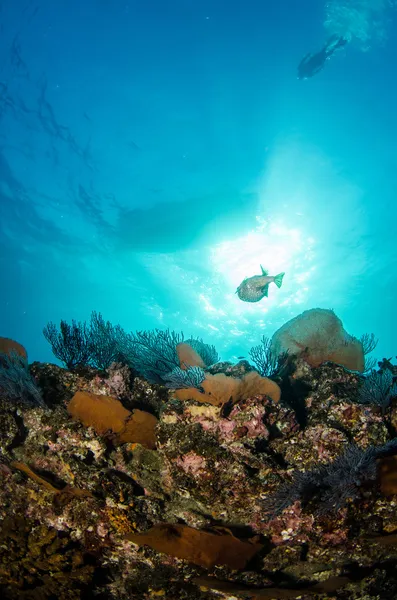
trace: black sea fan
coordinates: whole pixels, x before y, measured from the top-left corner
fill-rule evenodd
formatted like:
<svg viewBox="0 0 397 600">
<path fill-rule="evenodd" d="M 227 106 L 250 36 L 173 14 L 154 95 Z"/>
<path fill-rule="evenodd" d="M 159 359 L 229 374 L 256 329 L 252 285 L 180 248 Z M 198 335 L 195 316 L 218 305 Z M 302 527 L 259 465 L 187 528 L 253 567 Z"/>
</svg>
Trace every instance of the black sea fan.
<svg viewBox="0 0 397 600">
<path fill-rule="evenodd" d="M 392 397 L 397 396 L 397 383 L 393 383 L 393 374 L 389 371 L 379 372 L 373 371 L 364 381 L 359 391 L 357 399 L 359 403 L 377 405 L 385 409 L 389 406 Z"/>
<path fill-rule="evenodd" d="M 113 326 L 109 321 L 105 321 L 100 313 L 93 311 L 91 317 L 89 328 L 89 343 L 90 355 L 89 364 L 97 369 L 104 370 L 108 369 L 111 364 L 118 361 L 122 356 L 119 351 L 118 340 L 123 331 L 119 325 Z"/>
<path fill-rule="evenodd" d="M 155 330 L 143 331 L 127 334 L 123 332 L 118 336 L 118 344 L 119 352 L 124 356 L 126 363 L 151 383 L 166 384 L 170 387 L 176 387 L 170 384 L 171 378 L 174 383 L 179 382 L 178 387 L 194 387 L 198 387 L 198 379 L 203 380 L 201 372 L 189 371 L 189 375 L 181 375 L 177 369 L 181 366 L 177 351 L 177 346 L 184 341 L 192 347 L 201 357 L 206 366 L 220 359 L 214 347 L 204 343 L 201 339 L 191 338 L 185 341 L 183 333 L 178 333 L 174 331 L 157 329 Z M 191 381 L 196 382 L 193 386 L 186 378 L 193 377 Z M 181 385 L 182 379 L 190 384 Z"/>
<path fill-rule="evenodd" d="M 205 378 L 205 373 L 203 369 L 199 367 L 195 366 L 194 367 L 190 367 L 184 370 L 177 366 L 174 370 L 167 374 L 164 378 L 166 382 L 166 387 L 174 389 L 195 388 L 201 389 L 201 384 Z"/>
<path fill-rule="evenodd" d="M 11 352 L 10 354 L 0 353 L 0 397 L 7 401 L 12 403 L 17 402 L 28 405 L 44 406 L 44 402 L 40 391 L 35 381 L 29 371 L 27 360 L 15 352 Z"/>
<path fill-rule="evenodd" d="M 288 352 L 284 352 L 279 354 L 273 350 L 271 340 L 265 336 L 262 335 L 261 344 L 253 347 L 249 350 L 249 355 L 261 376 L 266 377 L 270 377 L 276 375 L 284 365 L 288 357 Z"/>
<path fill-rule="evenodd" d="M 330 511 L 336 511 L 343 507 L 347 502 L 358 498 L 360 494 L 360 488 L 365 484 L 375 482 L 377 475 L 377 466 L 376 459 L 393 454 L 397 452 L 397 438 L 380 447 L 372 446 L 364 450 L 353 444 L 349 445 L 344 453 L 328 464 L 320 464 L 305 472 L 297 471 L 293 473 L 291 482 L 282 484 L 274 493 L 269 495 L 264 501 L 265 512 L 271 519 L 280 514 L 299 499 L 303 507 L 311 506 L 316 514 L 324 514 Z"/>
<path fill-rule="evenodd" d="M 178 344 L 184 341 L 184 337 L 182 333 L 177 333 L 168 329 L 164 330 L 155 329 L 127 333 L 120 331 L 118 338 L 118 347 L 120 354 L 122 354 L 127 365 L 135 370 L 150 383 L 164 384 L 166 376 L 176 368 L 180 366 L 176 348 Z"/>
<path fill-rule="evenodd" d="M 59 331 L 54 322 L 49 322 L 43 330 L 43 333 L 46 339 L 51 345 L 53 354 L 70 369 L 74 369 L 78 367 L 87 365 L 91 357 L 91 351 L 89 331 L 85 323 L 77 322 L 73 320 L 71 325 L 61 319 Z"/>
</svg>

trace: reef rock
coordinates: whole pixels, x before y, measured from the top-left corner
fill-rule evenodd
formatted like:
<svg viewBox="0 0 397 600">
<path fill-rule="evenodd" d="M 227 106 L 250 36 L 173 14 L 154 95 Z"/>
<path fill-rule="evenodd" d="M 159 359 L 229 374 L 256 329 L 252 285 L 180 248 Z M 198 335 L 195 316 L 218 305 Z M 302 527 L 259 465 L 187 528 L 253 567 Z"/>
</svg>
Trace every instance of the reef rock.
<svg viewBox="0 0 397 600">
<path fill-rule="evenodd" d="M 206 395 L 211 390 L 195 391 L 202 396 L 184 395 L 135 377 L 129 368 L 116 363 L 106 373 L 90 368 L 76 372 L 36 363 L 30 369 L 48 405 L 33 407 L 0 403 L 0 592 L 3 599 L 118 600 L 205 600 L 247 598 L 322 600 L 328 596 L 336 600 L 384 600 L 397 597 L 397 470 L 396 409 L 394 399 L 388 407 L 358 403 L 362 376 L 329 361 L 338 348 L 335 340 L 326 346 L 323 335 L 302 337 L 289 350 L 299 350 L 299 356 L 290 356 L 276 382 L 258 375 L 247 362 L 217 364 L 206 370 L 208 381 L 216 377 L 216 390 L 211 401 Z M 360 355 L 355 342 L 345 338 L 350 358 L 356 351 L 357 367 Z"/>
</svg>

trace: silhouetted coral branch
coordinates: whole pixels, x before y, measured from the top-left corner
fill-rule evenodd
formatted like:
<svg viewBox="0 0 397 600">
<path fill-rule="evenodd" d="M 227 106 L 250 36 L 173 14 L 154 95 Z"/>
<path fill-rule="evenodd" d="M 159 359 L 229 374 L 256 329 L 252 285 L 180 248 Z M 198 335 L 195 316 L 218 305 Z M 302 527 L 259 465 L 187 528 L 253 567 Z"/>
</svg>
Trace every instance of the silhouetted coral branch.
<svg viewBox="0 0 397 600">
<path fill-rule="evenodd" d="M 100 313 L 93 311 L 89 324 L 73 321 L 71 325 L 62 320 L 59 331 L 55 324 L 51 322 L 44 328 L 43 333 L 47 340 L 51 344 L 54 355 L 70 369 L 89 365 L 102 370 L 107 369 L 111 363 L 120 360 L 118 340 L 122 332 L 120 326 L 113 326 L 109 321 L 105 321 Z"/>
<path fill-rule="evenodd" d="M 95 368 L 103 370 L 107 369 L 113 362 L 117 362 L 120 358 L 118 340 L 122 331 L 120 325 L 114 326 L 108 321 L 105 322 L 101 314 L 93 311 L 91 317 L 89 330 L 90 364 Z"/>
<path fill-rule="evenodd" d="M 371 334 L 366 333 L 361 336 L 360 340 L 363 347 L 364 356 L 370 353 L 375 349 L 379 341 L 372 332 Z"/>
<path fill-rule="evenodd" d="M 85 323 L 77 322 L 73 320 L 71 326 L 65 321 L 61 319 L 60 326 L 60 330 L 58 330 L 55 324 L 51 322 L 47 324 L 43 331 L 44 336 L 51 345 L 53 354 L 70 369 L 83 365 L 87 365 L 91 357 L 91 348 L 89 334 Z"/>
<path fill-rule="evenodd" d="M 278 354 L 273 351 L 271 347 L 271 340 L 265 336 L 263 336 L 260 344 L 250 349 L 249 355 L 261 376 L 266 377 L 272 376 L 279 372 L 286 361 L 288 356 L 288 352 L 285 352 Z"/>
<path fill-rule="evenodd" d="M 174 389 L 178 389 L 195 388 L 202 390 L 201 385 L 205 378 L 205 373 L 203 369 L 195 366 L 196 367 L 190 367 L 184 370 L 179 367 L 177 367 L 171 372 L 167 374 L 164 378 L 166 382 L 166 387 Z"/>
<path fill-rule="evenodd" d="M 376 366 L 377 365 L 377 361 L 376 357 L 365 356 L 364 367 L 364 374 L 368 373 L 373 370 Z"/>
<path fill-rule="evenodd" d="M 393 383 L 393 376 L 391 372 L 387 370 L 382 373 L 378 373 L 374 371 L 365 379 L 358 393 L 358 402 L 364 404 L 371 404 L 380 406 L 384 409 L 388 407 L 393 396 L 397 396 L 397 383 Z"/>
<path fill-rule="evenodd" d="M 133 368 L 148 381 L 152 383 L 165 383 L 167 375 L 180 365 L 176 349 L 177 344 L 183 342 L 183 333 L 179 334 L 168 329 L 164 331 L 158 329 L 151 331 L 138 331 L 130 334 L 120 331 L 118 337 L 118 345 L 119 351 L 125 358 L 127 364 Z"/>
</svg>

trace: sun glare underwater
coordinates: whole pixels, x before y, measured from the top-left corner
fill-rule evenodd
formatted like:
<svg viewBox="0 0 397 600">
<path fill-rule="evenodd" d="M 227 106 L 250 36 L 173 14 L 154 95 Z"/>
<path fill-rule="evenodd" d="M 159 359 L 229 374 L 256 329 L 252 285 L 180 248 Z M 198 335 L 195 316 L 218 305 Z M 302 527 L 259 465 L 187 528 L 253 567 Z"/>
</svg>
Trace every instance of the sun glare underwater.
<svg viewBox="0 0 397 600">
<path fill-rule="evenodd" d="M 396 327 L 392 312 L 397 285 L 395 259 L 397 161 L 395 155 L 397 89 L 394 76 L 397 41 L 394 2 L 378 0 L 342 0 L 297 2 L 200 2 L 99 2 L 0 3 L 2 60 L 1 71 L 0 201 L 2 306 L 1 335 L 17 340 L 27 348 L 30 360 L 54 361 L 42 331 L 47 322 L 88 321 L 92 310 L 128 331 L 170 329 L 215 345 L 222 359 L 234 361 L 297 314 L 315 307 L 333 309 L 349 332 L 356 337 L 371 332 L 378 338 L 377 359 L 394 357 Z M 281 289 L 270 283 L 268 295 L 258 302 L 243 302 L 235 292 L 243 279 L 261 274 L 261 264 L 270 275 L 285 274 Z"/>
</svg>

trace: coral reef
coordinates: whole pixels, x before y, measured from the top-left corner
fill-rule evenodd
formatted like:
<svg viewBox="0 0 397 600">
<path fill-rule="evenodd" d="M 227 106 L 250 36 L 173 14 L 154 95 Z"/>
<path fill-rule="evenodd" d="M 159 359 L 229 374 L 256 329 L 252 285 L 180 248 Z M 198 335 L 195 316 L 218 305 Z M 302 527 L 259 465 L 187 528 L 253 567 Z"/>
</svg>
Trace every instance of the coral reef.
<svg viewBox="0 0 397 600">
<path fill-rule="evenodd" d="M 103 369 L 113 351 L 106 352 L 98 367 L 74 363 L 71 369 L 35 362 L 28 371 L 44 402 L 40 405 L 22 402 L 24 391 L 21 387 L 12 403 L 3 387 L 0 391 L 0 595 L 6 600 L 95 600 L 188 600 L 205 600 L 247 598 L 322 600 L 385 600 L 397 597 L 397 404 L 395 394 L 396 367 L 386 358 L 379 364 L 380 370 L 367 376 L 346 369 L 364 365 L 358 342 L 346 337 L 336 316 L 325 315 L 336 333 L 327 346 L 318 331 L 304 337 L 299 324 L 299 344 L 289 344 L 278 371 L 275 355 L 263 356 L 262 376 L 247 362 L 210 364 L 217 353 L 211 347 L 170 334 L 142 334 L 129 339 L 137 358 L 158 383 L 137 376 L 132 363 L 114 362 Z M 335 340 L 343 334 L 345 340 L 340 348 Z M 139 340 L 146 345 L 142 351 L 137 348 Z M 149 354 L 160 339 L 154 356 Z"/>
</svg>

